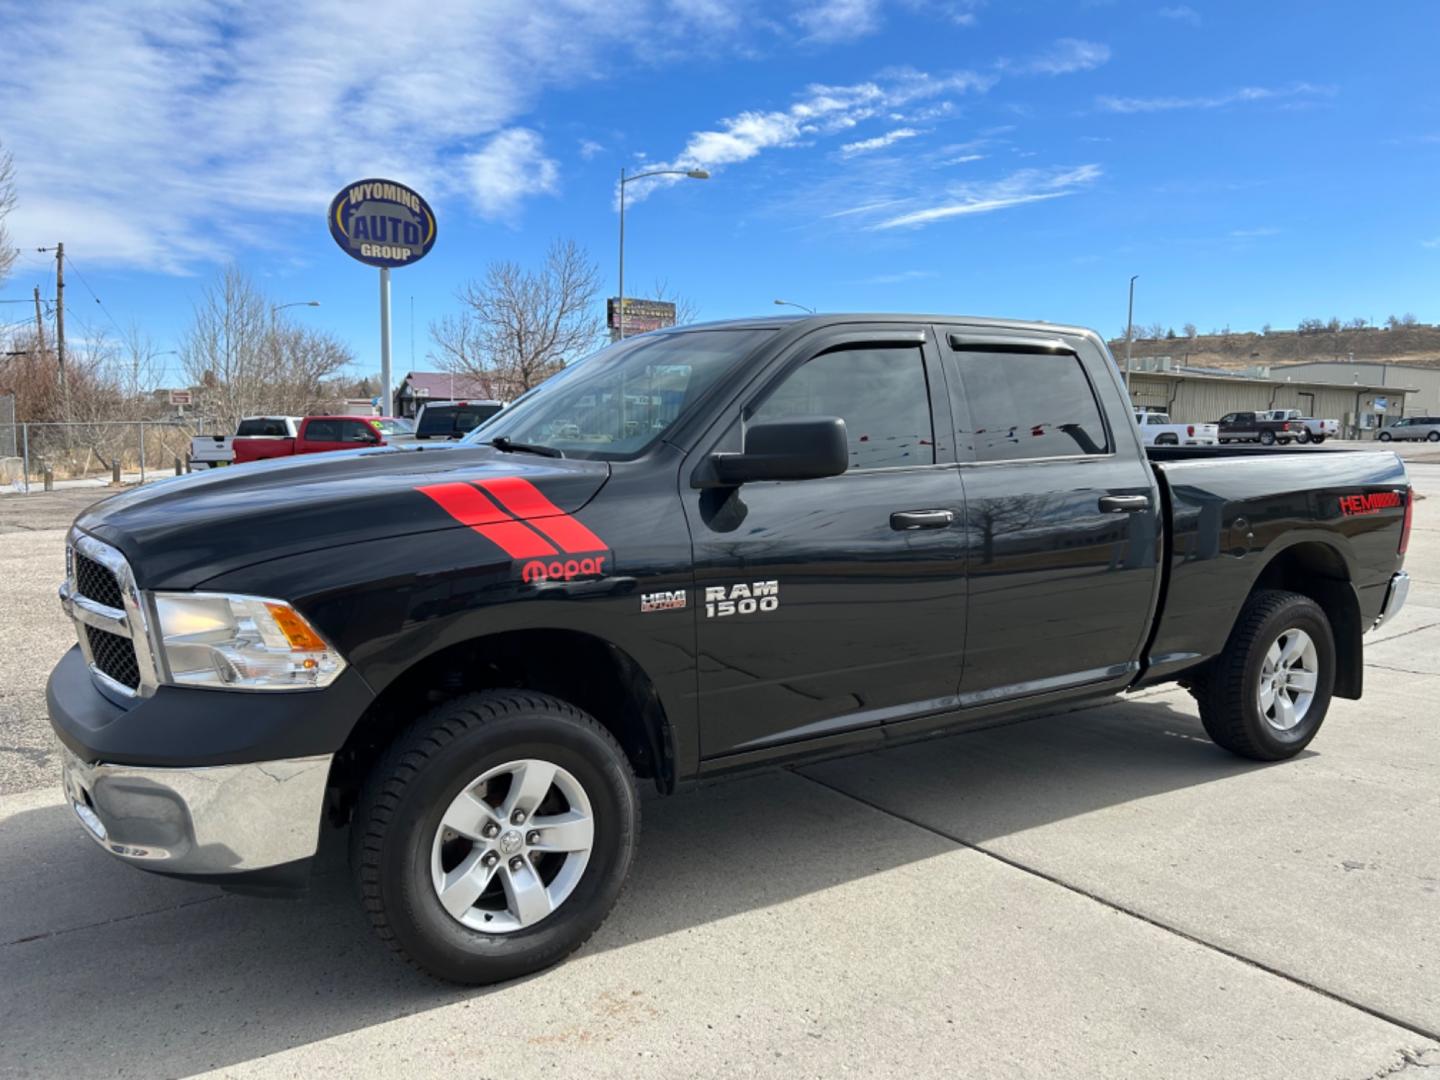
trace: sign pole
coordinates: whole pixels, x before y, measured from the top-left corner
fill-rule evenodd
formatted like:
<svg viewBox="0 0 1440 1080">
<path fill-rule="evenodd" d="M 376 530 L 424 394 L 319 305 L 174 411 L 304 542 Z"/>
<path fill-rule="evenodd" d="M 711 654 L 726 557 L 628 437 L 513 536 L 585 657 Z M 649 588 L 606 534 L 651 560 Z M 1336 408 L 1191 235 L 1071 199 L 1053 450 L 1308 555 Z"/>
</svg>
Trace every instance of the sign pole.
<svg viewBox="0 0 1440 1080">
<path fill-rule="evenodd" d="M 389 267 L 380 267 L 380 307 L 382 410 L 381 415 L 388 416 L 392 414 L 393 408 L 391 396 L 391 292 L 390 271 Z"/>
</svg>

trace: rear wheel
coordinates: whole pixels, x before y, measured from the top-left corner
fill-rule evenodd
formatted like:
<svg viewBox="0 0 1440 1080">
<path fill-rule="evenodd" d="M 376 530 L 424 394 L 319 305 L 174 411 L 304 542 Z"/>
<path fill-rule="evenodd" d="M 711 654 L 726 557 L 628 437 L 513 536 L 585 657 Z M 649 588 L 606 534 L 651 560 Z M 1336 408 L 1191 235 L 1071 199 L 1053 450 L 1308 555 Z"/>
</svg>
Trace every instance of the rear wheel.
<svg viewBox="0 0 1440 1080">
<path fill-rule="evenodd" d="M 1276 440 L 1275 434 L 1271 431 L 1266 431 L 1260 432 L 1259 440 L 1262 445 L 1270 446 L 1275 444 Z"/>
<path fill-rule="evenodd" d="M 1327 436 L 1323 434 L 1315 434 L 1309 437 L 1313 443 L 1317 445 L 1322 443 L 1326 440 Z"/>
<path fill-rule="evenodd" d="M 1194 687 L 1206 733 L 1219 745 L 1242 757 L 1271 761 L 1293 757 L 1313 739 L 1324 720 L 1331 699 L 1335 669 L 1335 649 L 1331 627 L 1323 610 L 1306 596 L 1286 591 L 1266 590 L 1252 596 L 1241 613 L 1224 650 Z"/>
<path fill-rule="evenodd" d="M 1440 442 L 1440 431 L 1431 431 L 1427 437 L 1427 441 L 1432 442 Z"/>
<path fill-rule="evenodd" d="M 525 691 L 487 691 L 455 699 L 436 708 L 399 739 L 372 772 L 352 826 L 352 863 L 363 903 L 379 936 L 423 970 L 456 983 L 485 984 L 518 977 L 554 964 L 582 945 L 602 923 L 618 896 L 636 848 L 640 805 L 628 760 L 609 732 L 587 714 L 558 699 Z"/>
<path fill-rule="evenodd" d="M 1172 434 L 1160 434 L 1155 441 L 1155 445 L 1168 446 L 1178 445 L 1178 437 Z"/>
<path fill-rule="evenodd" d="M 1379 441 L 1383 441 L 1388 442 L 1392 440 L 1392 436 L 1390 432 L 1386 431 L 1382 431 L 1378 436 Z"/>
</svg>

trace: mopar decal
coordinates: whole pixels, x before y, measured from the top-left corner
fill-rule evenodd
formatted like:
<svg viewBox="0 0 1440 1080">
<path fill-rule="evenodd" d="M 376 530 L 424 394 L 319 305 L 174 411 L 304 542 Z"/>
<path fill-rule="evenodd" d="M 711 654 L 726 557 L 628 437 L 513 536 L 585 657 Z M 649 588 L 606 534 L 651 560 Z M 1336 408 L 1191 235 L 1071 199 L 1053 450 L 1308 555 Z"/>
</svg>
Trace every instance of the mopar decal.
<svg viewBox="0 0 1440 1080">
<path fill-rule="evenodd" d="M 455 519 L 489 540 L 513 559 L 525 560 L 520 577 L 526 583 L 600 576 L 606 572 L 605 563 L 610 554 L 604 541 L 578 520 L 561 510 L 530 482 L 518 477 L 502 477 L 469 483 L 449 482 L 417 487 Z"/>
<path fill-rule="evenodd" d="M 779 606 L 779 581 L 770 580 L 724 586 L 705 587 L 706 618 L 713 618 L 774 612 Z"/>
</svg>

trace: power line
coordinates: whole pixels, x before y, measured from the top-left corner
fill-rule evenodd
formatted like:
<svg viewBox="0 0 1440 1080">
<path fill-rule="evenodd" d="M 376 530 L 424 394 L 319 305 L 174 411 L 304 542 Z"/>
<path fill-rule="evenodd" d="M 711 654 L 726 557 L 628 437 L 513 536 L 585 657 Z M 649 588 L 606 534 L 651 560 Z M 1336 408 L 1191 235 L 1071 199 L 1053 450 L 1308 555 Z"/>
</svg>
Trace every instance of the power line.
<svg viewBox="0 0 1440 1080">
<path fill-rule="evenodd" d="M 94 291 L 89 285 L 87 280 L 79 269 L 72 255 L 68 260 L 70 267 L 74 272 L 95 302 L 101 309 L 120 335 L 124 336 L 125 332 L 114 318 Z"/>
</svg>

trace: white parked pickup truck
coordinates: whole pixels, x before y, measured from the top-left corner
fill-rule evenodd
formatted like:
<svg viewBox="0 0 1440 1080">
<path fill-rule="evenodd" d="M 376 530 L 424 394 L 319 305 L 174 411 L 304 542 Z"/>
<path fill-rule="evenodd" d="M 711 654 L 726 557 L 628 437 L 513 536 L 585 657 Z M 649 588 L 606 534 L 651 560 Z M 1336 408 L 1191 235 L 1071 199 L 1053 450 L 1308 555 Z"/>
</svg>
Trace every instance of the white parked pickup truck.
<svg viewBox="0 0 1440 1080">
<path fill-rule="evenodd" d="M 1299 425 L 1296 441 L 1302 443 L 1312 442 L 1317 444 L 1324 442 L 1326 438 L 1338 436 L 1340 428 L 1338 419 L 1320 419 L 1304 417 L 1298 409 L 1273 409 L 1256 414 L 1261 419 L 1289 422 L 1293 425 Z"/>
<path fill-rule="evenodd" d="M 234 463 L 235 457 L 233 441 L 236 437 L 255 439 L 292 439 L 296 437 L 300 418 L 289 416 L 256 416 L 242 419 L 234 436 L 228 435 L 199 435 L 191 438 L 190 465 L 192 469 L 202 466 L 210 468 Z"/>
<path fill-rule="evenodd" d="M 1218 445 L 1218 426 L 1212 423 L 1190 423 L 1186 424 L 1172 423 L 1168 414 L 1160 412 L 1149 412 L 1137 410 L 1135 416 L 1144 444 L 1160 446 L 1170 445 L 1209 446 Z"/>
</svg>

